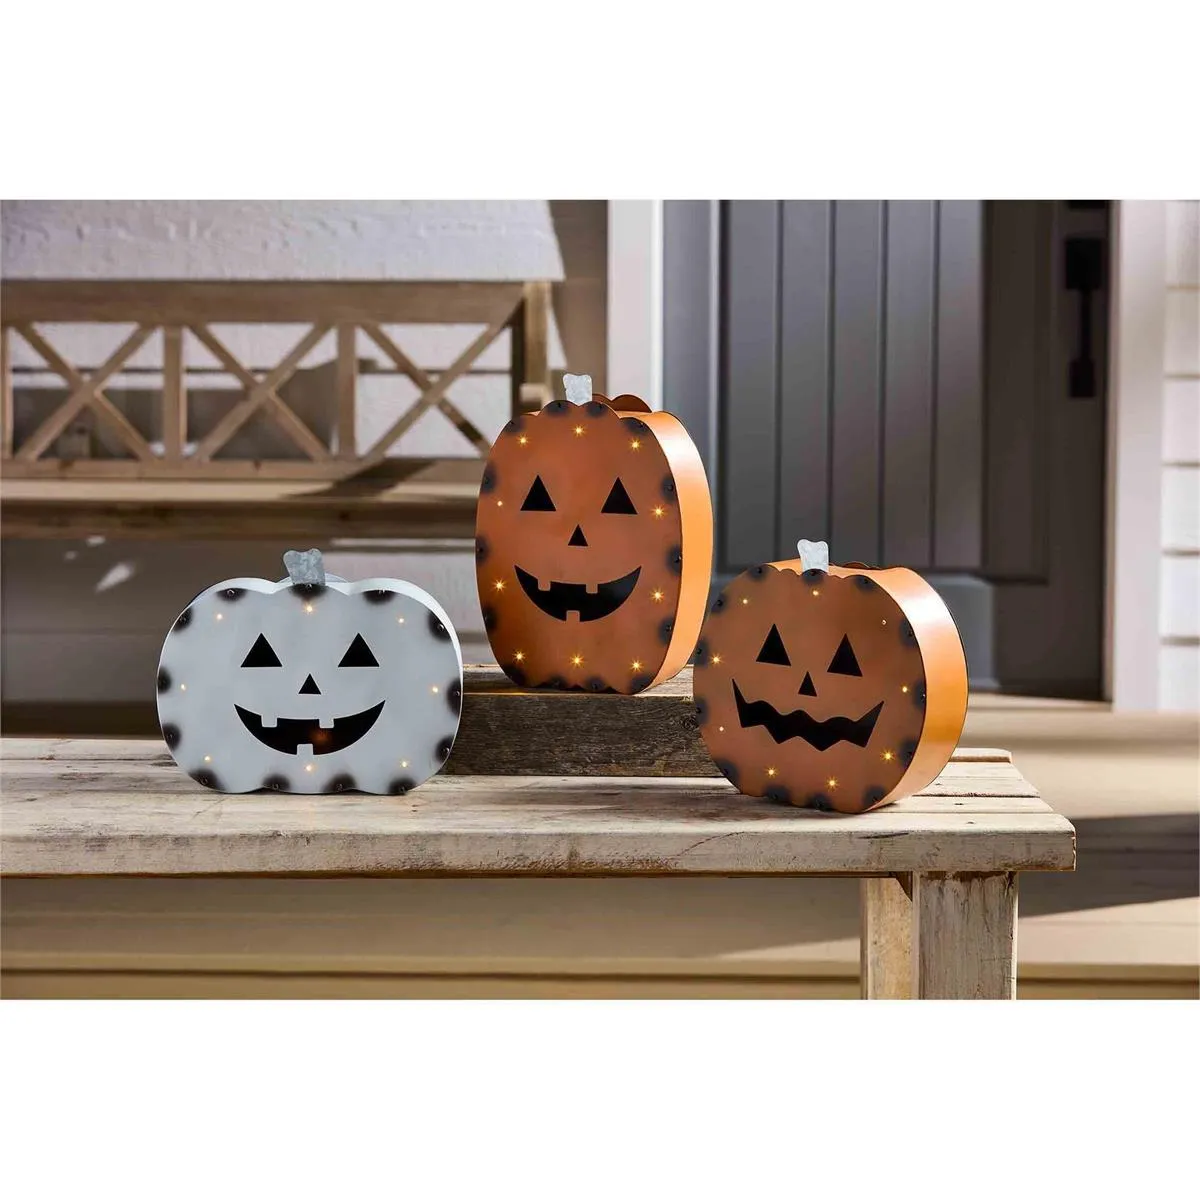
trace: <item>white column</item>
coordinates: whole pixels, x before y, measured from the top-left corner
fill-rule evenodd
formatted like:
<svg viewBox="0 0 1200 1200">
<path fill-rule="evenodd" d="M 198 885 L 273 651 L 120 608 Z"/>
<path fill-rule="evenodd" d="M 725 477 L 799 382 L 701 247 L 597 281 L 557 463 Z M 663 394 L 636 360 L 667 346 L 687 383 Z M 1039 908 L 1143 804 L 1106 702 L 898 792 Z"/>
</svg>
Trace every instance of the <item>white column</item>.
<svg viewBox="0 0 1200 1200">
<path fill-rule="evenodd" d="M 1116 226 L 1112 298 L 1108 481 L 1108 588 L 1106 690 L 1116 710 L 1155 710 L 1159 705 L 1162 414 L 1165 349 L 1165 203 L 1161 201 L 1120 202 L 1115 204 Z"/>
<path fill-rule="evenodd" d="M 662 201 L 653 200 L 613 200 L 608 205 L 608 332 L 607 375 L 609 396 L 632 392 L 656 410 L 662 408 L 662 276 L 663 272 Z"/>
</svg>

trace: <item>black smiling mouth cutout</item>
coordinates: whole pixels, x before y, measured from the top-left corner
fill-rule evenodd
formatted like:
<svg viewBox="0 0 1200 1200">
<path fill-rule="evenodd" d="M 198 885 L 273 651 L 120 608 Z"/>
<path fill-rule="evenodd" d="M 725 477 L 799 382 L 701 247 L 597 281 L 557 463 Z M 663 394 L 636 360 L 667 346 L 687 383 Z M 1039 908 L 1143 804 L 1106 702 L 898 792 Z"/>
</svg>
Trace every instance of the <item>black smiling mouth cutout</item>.
<svg viewBox="0 0 1200 1200">
<path fill-rule="evenodd" d="M 743 728 L 763 727 L 777 745 L 794 738 L 800 738 L 819 751 L 825 751 L 842 742 L 848 742 L 861 748 L 866 748 L 884 704 L 881 700 L 874 708 L 856 720 L 841 715 L 820 722 L 800 708 L 783 714 L 767 701 L 746 701 L 735 680 L 733 686 L 739 719 Z"/>
<path fill-rule="evenodd" d="M 619 579 L 598 584 L 594 592 L 589 592 L 586 584 L 552 581 L 548 590 L 539 589 L 537 578 L 515 565 L 516 575 L 524 593 L 543 613 L 564 622 L 571 611 L 577 612 L 582 623 L 610 616 L 632 595 L 640 574 L 640 566 Z"/>
<path fill-rule="evenodd" d="M 296 755 L 301 744 L 311 745 L 314 755 L 333 753 L 347 748 L 355 743 L 371 729 L 382 711 L 386 700 L 371 708 L 334 720 L 332 727 L 322 727 L 317 719 L 280 718 L 276 726 L 265 728 L 260 715 L 235 704 L 235 709 L 244 726 L 261 743 L 279 752 Z"/>
</svg>

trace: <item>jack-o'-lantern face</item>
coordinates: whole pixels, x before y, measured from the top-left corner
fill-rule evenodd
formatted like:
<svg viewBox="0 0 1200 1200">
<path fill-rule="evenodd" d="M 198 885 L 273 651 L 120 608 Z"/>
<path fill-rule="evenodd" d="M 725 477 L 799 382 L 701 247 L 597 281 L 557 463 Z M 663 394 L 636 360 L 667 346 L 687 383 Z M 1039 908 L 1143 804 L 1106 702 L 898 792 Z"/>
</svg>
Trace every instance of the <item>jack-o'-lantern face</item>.
<svg viewBox="0 0 1200 1200">
<path fill-rule="evenodd" d="M 490 643 L 501 667 L 519 684 L 633 693 L 676 673 L 685 663 L 699 632 L 711 563 L 711 510 L 703 468 L 693 444 L 674 416 L 644 410 L 625 415 L 599 396 L 582 405 L 557 400 L 536 414 L 511 421 L 494 444 L 485 469 L 477 514 L 476 560 L 479 592 Z"/>
<path fill-rule="evenodd" d="M 325 584 L 297 584 L 246 578 L 227 580 L 198 595 L 174 624 L 164 643 L 157 680 L 159 717 L 164 740 L 178 764 L 199 783 L 228 793 L 263 789 L 297 793 L 356 791 L 401 794 L 439 770 L 449 755 L 457 729 L 462 697 L 462 657 L 448 616 L 426 592 L 400 580 L 374 579 L 351 583 L 329 577 Z"/>
<path fill-rule="evenodd" d="M 871 571 L 839 567 L 804 571 L 798 562 L 759 566 L 734 579 L 715 604 L 698 647 L 694 688 L 703 737 L 720 770 L 743 792 L 827 810 L 860 812 L 925 787 L 948 761 L 966 716 L 966 668 L 958 635 L 941 599 L 916 573 L 902 569 Z"/>
</svg>

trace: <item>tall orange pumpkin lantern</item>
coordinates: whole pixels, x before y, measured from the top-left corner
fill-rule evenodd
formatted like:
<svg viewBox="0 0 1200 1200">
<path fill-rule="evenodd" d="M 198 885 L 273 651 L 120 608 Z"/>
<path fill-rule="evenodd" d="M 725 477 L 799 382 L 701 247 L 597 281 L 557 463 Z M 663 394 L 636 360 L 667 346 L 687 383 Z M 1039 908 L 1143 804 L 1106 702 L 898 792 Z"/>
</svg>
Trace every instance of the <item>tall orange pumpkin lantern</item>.
<svg viewBox="0 0 1200 1200">
<path fill-rule="evenodd" d="M 633 395 L 608 399 L 591 391 L 590 376 L 565 376 L 568 399 L 553 401 L 537 413 L 513 419 L 496 439 L 485 466 L 476 518 L 477 583 L 490 645 L 503 671 L 519 685 L 633 694 L 675 675 L 693 652 L 702 622 L 710 578 L 713 536 L 711 503 L 702 461 L 683 425 L 671 414 L 653 411 Z"/>
<path fill-rule="evenodd" d="M 706 622 L 696 656 L 694 692 L 704 741 L 717 766 L 743 793 L 841 813 L 858 813 L 899 799 L 927 787 L 948 762 L 964 725 L 967 701 L 967 671 L 962 644 L 951 615 L 934 589 L 913 570 L 829 565 L 826 544 L 800 542 L 800 559 L 755 566 L 734 579 L 717 599 Z"/>
</svg>

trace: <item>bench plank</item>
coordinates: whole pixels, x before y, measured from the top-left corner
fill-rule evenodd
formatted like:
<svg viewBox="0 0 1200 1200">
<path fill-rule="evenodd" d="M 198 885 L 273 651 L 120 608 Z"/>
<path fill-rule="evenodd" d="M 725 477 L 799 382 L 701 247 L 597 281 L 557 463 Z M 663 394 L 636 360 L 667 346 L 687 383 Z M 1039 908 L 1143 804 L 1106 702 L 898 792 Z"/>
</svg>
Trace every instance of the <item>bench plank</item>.
<svg viewBox="0 0 1200 1200">
<path fill-rule="evenodd" d="M 878 874 L 927 870 L 962 871 L 1073 870 L 1075 851 L 1072 825 L 1049 809 L 1011 765 L 952 763 L 926 794 L 856 818 L 814 813 L 742 797 L 721 779 L 440 776 L 405 797 L 252 795 L 226 796 L 201 790 L 174 767 L 159 744 L 146 741 L 136 755 L 108 760 L 96 756 L 101 743 L 53 744 L 44 758 L 32 758 L 30 744 L 6 744 L 0 870 L 9 875 L 301 873 L 380 874 Z"/>
</svg>

